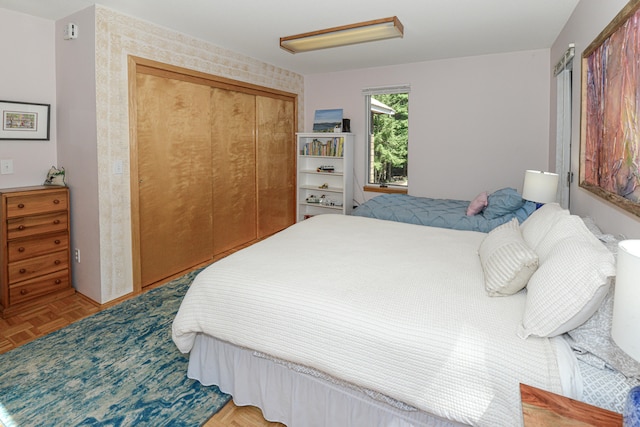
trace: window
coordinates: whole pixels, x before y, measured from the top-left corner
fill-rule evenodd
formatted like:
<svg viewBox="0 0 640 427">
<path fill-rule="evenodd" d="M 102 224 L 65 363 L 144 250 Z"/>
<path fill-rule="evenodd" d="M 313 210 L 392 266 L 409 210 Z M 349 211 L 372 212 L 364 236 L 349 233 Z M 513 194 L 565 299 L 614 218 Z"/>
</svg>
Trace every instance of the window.
<svg viewBox="0 0 640 427">
<path fill-rule="evenodd" d="M 366 136 L 367 156 L 367 185 L 378 188 L 393 187 L 405 190 L 408 186 L 408 118 L 409 86 L 398 86 L 396 87 L 373 88 L 364 90 L 367 122 L 366 127 L 369 131 Z"/>
</svg>

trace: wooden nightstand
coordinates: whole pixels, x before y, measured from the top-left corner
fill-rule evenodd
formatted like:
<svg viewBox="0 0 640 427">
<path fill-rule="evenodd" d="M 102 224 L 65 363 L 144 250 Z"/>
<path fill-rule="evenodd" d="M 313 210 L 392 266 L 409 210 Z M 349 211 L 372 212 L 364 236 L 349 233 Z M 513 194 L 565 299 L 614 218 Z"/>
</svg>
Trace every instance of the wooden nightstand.
<svg viewBox="0 0 640 427">
<path fill-rule="evenodd" d="M 524 427 L 544 427 L 548 426 L 558 427 L 571 426 L 622 427 L 622 415 L 608 410 L 603 409 L 553 393 L 520 383 L 520 390 L 524 423 Z"/>
</svg>

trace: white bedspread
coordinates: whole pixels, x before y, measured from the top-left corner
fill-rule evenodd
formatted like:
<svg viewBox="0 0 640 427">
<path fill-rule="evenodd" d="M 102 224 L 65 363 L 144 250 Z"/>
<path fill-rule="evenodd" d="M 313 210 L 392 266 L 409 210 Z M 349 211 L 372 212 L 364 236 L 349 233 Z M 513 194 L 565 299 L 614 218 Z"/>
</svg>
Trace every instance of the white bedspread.
<svg viewBox="0 0 640 427">
<path fill-rule="evenodd" d="M 199 274 L 186 295 L 173 324 L 173 340 L 182 352 L 190 352 L 196 334 L 204 333 L 232 343 L 322 371 L 332 376 L 387 395 L 427 412 L 463 423 L 488 426 L 510 426 L 522 424 L 518 382 L 561 393 L 561 386 L 554 348 L 549 340 L 531 337 L 524 341 L 515 334 L 524 309 L 525 293 L 507 297 L 487 297 L 483 284 L 483 275 L 477 250 L 485 234 L 340 215 L 321 215 L 294 225 L 272 237 L 217 262 Z"/>
</svg>

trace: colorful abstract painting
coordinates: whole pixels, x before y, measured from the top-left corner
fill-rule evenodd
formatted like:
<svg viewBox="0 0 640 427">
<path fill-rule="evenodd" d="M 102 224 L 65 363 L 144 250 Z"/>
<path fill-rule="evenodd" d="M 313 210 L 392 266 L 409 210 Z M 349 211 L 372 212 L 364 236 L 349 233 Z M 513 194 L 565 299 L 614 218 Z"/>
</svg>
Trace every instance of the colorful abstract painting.
<svg viewBox="0 0 640 427">
<path fill-rule="evenodd" d="M 582 107 L 581 176 L 580 186 L 585 188 L 630 211 L 640 215 L 640 121 L 640 48 L 640 1 L 631 1 L 594 42 L 583 53 Z"/>
</svg>

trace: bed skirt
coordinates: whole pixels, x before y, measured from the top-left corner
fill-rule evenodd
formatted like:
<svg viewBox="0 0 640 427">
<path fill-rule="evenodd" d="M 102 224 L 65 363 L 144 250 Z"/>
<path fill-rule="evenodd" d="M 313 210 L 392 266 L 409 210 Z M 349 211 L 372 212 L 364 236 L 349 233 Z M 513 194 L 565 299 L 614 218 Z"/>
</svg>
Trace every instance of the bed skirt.
<svg viewBox="0 0 640 427">
<path fill-rule="evenodd" d="M 419 410 L 403 410 L 373 398 L 361 391 L 293 370 L 279 363 L 257 355 L 254 351 L 238 347 L 200 333 L 196 338 L 189 360 L 188 376 L 207 386 L 216 385 L 224 392 L 232 395 L 234 403 L 239 406 L 253 405 L 260 408 L 265 419 L 274 422 L 280 422 L 290 427 L 333 427 L 337 426 L 350 427 L 424 427 L 428 426 L 447 427 L 464 425 L 437 417 Z"/>
</svg>

